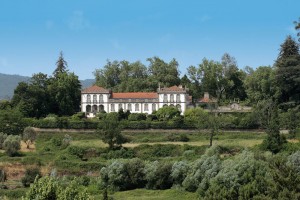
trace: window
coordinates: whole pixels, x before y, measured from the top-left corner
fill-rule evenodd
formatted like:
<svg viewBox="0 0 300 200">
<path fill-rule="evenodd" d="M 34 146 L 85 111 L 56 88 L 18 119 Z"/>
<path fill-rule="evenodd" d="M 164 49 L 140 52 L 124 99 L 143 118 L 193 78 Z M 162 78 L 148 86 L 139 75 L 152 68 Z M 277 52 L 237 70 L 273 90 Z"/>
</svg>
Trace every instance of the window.
<svg viewBox="0 0 300 200">
<path fill-rule="evenodd" d="M 148 104 L 146 104 L 148 103 L 144 104 L 144 111 L 148 111 Z"/>
<path fill-rule="evenodd" d="M 163 107 L 167 107 L 169 105 L 165 104 L 164 103 Z"/>
<path fill-rule="evenodd" d="M 87 95 L 87 102 L 90 103 L 91 103 L 91 96 L 89 95 Z"/>
<path fill-rule="evenodd" d="M 92 106 L 88 105 L 86 107 L 86 112 L 89 112 L 87 113 L 91 112 L 91 107 Z"/>
<path fill-rule="evenodd" d="M 99 95 L 99 102 L 103 102 L 103 95 L 101 95 L 103 94 Z"/>
<path fill-rule="evenodd" d="M 172 93 L 170 96 L 170 102 L 174 102 L 174 95 Z"/>
<path fill-rule="evenodd" d="M 99 106 L 99 111 L 102 112 L 104 111 L 104 106 L 102 105 Z"/>
<path fill-rule="evenodd" d="M 132 103 L 131 105 L 129 102 L 127 110 L 128 109 L 130 111 L 132 111 Z"/>
<path fill-rule="evenodd" d="M 122 106 L 121 102 L 118 107 L 118 111 L 119 110 L 123 109 Z"/>
<path fill-rule="evenodd" d="M 97 105 L 93 105 L 92 108 L 92 112 L 95 113 L 99 110 L 98 109 Z"/>
<path fill-rule="evenodd" d="M 97 95 L 93 95 L 93 103 L 97 103 Z"/>
<path fill-rule="evenodd" d="M 135 111 L 139 111 L 139 104 L 135 104 Z"/>
<path fill-rule="evenodd" d="M 176 97 L 176 102 L 180 102 L 180 94 L 177 94 Z"/>
<path fill-rule="evenodd" d="M 167 102 L 168 101 L 167 96 L 167 94 L 164 94 L 163 97 L 163 102 Z"/>
<path fill-rule="evenodd" d="M 181 106 L 182 105 L 178 104 L 176 106 L 179 111 L 181 112 Z"/>
<path fill-rule="evenodd" d="M 156 111 L 156 104 L 154 102 L 152 105 L 152 111 Z"/>
<path fill-rule="evenodd" d="M 115 112 L 115 105 L 113 104 L 111 104 L 111 112 Z"/>
</svg>

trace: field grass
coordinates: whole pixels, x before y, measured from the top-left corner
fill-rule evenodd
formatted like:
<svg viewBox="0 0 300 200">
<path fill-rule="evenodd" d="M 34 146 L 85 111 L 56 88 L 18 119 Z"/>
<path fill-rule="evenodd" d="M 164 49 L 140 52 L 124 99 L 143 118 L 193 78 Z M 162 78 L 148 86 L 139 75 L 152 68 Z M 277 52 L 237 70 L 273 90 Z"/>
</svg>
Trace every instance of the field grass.
<svg viewBox="0 0 300 200">
<path fill-rule="evenodd" d="M 136 189 L 134 190 L 119 192 L 114 193 L 116 194 L 110 195 L 116 200 L 184 200 L 193 200 L 197 199 L 197 194 L 180 190 L 173 189 L 163 190 L 154 190 L 140 189 Z"/>
</svg>

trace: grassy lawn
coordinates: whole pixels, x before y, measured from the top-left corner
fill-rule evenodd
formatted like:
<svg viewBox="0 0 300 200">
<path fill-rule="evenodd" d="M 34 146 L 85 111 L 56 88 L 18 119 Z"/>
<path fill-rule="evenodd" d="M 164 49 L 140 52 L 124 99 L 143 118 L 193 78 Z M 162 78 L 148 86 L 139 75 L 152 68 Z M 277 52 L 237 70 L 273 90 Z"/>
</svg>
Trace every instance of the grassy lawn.
<svg viewBox="0 0 300 200">
<path fill-rule="evenodd" d="M 162 190 L 155 190 L 139 189 L 135 189 L 135 190 L 116 192 L 115 194 L 111 195 L 115 200 L 142 200 L 140 199 L 147 200 L 193 200 L 197 199 L 197 194 L 179 190 L 174 189 Z"/>
</svg>

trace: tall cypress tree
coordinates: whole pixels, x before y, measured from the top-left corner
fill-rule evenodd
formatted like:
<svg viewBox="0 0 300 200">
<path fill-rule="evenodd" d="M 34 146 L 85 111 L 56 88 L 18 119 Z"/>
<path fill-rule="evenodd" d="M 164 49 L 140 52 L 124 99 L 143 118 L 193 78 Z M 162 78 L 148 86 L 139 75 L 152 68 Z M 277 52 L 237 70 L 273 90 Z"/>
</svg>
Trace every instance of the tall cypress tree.
<svg viewBox="0 0 300 200">
<path fill-rule="evenodd" d="M 289 105 L 288 107 L 294 106 L 295 103 L 299 105 L 300 99 L 300 61 L 299 46 L 295 40 L 289 35 L 281 46 L 280 52 L 275 64 L 276 68 L 276 76 L 277 84 L 279 92 L 279 102 Z"/>
<path fill-rule="evenodd" d="M 57 66 L 53 73 L 53 75 L 55 78 L 60 74 L 64 73 L 68 71 L 67 68 L 67 63 L 64 59 L 63 54 L 63 52 L 61 51 L 58 59 L 56 63 L 56 67 Z"/>
</svg>

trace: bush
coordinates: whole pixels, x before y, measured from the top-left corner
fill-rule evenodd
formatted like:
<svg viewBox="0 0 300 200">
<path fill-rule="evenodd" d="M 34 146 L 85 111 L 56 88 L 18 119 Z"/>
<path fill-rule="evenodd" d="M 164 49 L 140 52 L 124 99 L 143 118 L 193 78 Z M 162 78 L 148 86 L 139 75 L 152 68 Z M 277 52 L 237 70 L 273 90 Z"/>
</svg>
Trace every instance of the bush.
<svg viewBox="0 0 300 200">
<path fill-rule="evenodd" d="M 154 161 L 154 162 L 146 164 L 144 174 L 145 172 L 145 178 L 147 182 L 146 187 L 149 189 L 166 189 L 171 188 L 173 182 L 172 181 L 171 173 L 172 169 L 172 164 L 168 163 L 159 163 L 158 161 Z"/>
<path fill-rule="evenodd" d="M 0 132 L 0 149 L 3 149 L 3 144 L 6 138 L 7 138 L 7 134 L 6 134 L 2 132 Z"/>
<path fill-rule="evenodd" d="M 22 138 L 25 143 L 26 143 L 27 147 L 28 150 L 30 144 L 31 144 L 35 141 L 37 133 L 36 132 L 34 128 L 30 127 L 26 127 L 23 132 L 23 136 Z"/>
<path fill-rule="evenodd" d="M 41 177 L 41 173 L 39 169 L 37 168 L 32 168 L 30 169 L 26 169 L 25 174 L 25 175 L 21 180 L 22 183 L 24 187 L 29 187 L 31 183 L 33 183 L 37 176 L 37 178 L 40 178 Z"/>
<path fill-rule="evenodd" d="M 18 136 L 9 135 L 5 140 L 3 144 L 3 147 L 6 152 L 8 155 L 9 156 L 13 156 L 17 154 L 18 150 L 20 150 L 20 146 L 21 138 L 22 137 Z"/>
<path fill-rule="evenodd" d="M 128 116 L 128 120 L 131 121 L 139 121 L 146 120 L 146 114 L 142 113 L 132 113 Z"/>
</svg>

